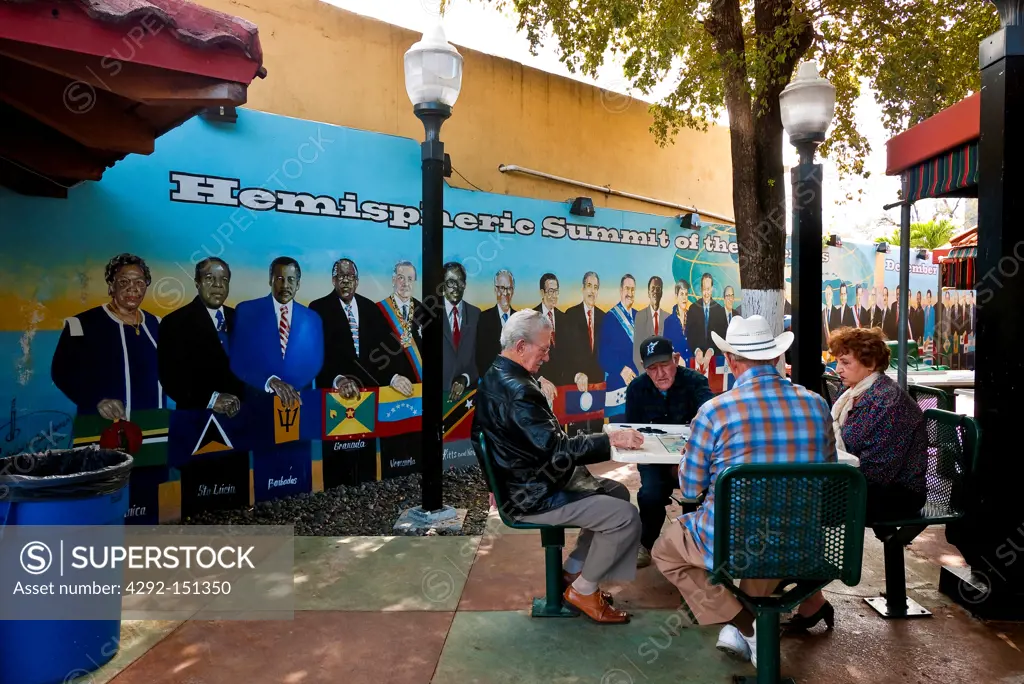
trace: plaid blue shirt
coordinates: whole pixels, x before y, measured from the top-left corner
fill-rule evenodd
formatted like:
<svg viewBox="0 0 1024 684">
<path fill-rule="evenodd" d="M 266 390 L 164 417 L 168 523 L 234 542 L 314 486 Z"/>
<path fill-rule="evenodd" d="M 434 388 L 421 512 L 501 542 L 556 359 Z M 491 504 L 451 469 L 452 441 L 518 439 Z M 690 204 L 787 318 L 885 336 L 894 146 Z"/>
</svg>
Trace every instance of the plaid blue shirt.
<svg viewBox="0 0 1024 684">
<path fill-rule="evenodd" d="M 772 366 L 756 366 L 739 376 L 731 390 L 703 404 L 691 424 L 691 435 L 684 449 L 679 472 L 681 493 L 686 498 L 695 498 L 708 489 L 707 497 L 697 511 L 681 516 L 680 520 L 703 553 L 706 567 L 713 570 L 714 526 L 714 484 L 719 474 L 730 466 L 742 464 L 836 462 L 837 454 L 830 410 L 826 402 L 820 395 L 789 382 Z"/>
</svg>

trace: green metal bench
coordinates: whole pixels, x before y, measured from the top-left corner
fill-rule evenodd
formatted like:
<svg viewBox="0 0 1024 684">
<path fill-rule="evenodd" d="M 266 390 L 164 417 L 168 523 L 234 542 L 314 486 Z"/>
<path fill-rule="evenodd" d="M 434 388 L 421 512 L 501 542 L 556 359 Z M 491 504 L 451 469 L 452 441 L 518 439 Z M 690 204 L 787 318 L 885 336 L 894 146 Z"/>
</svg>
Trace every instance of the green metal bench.
<svg viewBox="0 0 1024 684">
<path fill-rule="evenodd" d="M 923 411 L 929 409 L 938 409 L 951 412 L 954 411 L 955 405 L 954 398 L 946 392 L 938 388 L 914 384 L 908 384 L 907 391 Z"/>
<path fill-rule="evenodd" d="M 495 503 L 501 520 L 507 526 L 514 529 L 540 530 L 541 542 L 545 550 L 545 572 L 546 596 L 541 598 L 534 598 L 531 611 L 531 617 L 578 617 L 579 610 L 563 600 L 564 583 L 562 557 L 562 550 L 565 545 L 565 529 L 578 529 L 578 526 L 558 526 L 520 522 L 510 515 L 511 508 L 506 502 L 497 482 L 491 460 L 486 447 L 484 436 L 481 434 L 478 441 L 480 460 L 483 464 L 488 486 L 495 499 Z"/>
<path fill-rule="evenodd" d="M 883 542 L 886 588 L 884 596 L 864 599 L 885 618 L 928 617 L 931 613 L 906 595 L 906 582 L 904 550 L 928 526 L 952 523 L 964 517 L 966 490 L 977 463 L 979 432 L 976 422 L 969 417 L 938 409 L 929 409 L 924 412 L 928 436 L 927 495 L 926 504 L 919 515 L 908 519 L 880 522 L 868 521 Z"/>
<path fill-rule="evenodd" d="M 710 574 L 711 582 L 724 585 L 756 616 L 757 644 L 757 679 L 739 676 L 733 678 L 736 683 L 779 684 L 781 680 L 780 630 L 779 617 L 836 579 L 852 587 L 860 582 L 863 549 L 866 483 L 858 468 L 842 464 L 747 464 L 726 468 L 715 484 L 715 510 L 714 569 Z M 733 583 L 737 579 L 778 579 L 780 583 L 773 596 L 750 597 Z"/>
</svg>

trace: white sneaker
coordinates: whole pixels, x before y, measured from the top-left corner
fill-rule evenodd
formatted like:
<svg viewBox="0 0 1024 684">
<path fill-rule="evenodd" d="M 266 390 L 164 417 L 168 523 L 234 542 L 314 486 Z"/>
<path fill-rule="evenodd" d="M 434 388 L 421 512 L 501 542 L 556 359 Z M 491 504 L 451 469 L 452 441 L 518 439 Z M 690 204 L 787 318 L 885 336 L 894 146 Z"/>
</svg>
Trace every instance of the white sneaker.
<svg viewBox="0 0 1024 684">
<path fill-rule="evenodd" d="M 730 656 L 743 661 L 749 661 L 751 658 L 751 650 L 747 640 L 735 626 L 731 624 L 726 624 L 720 632 L 716 648 Z"/>
<path fill-rule="evenodd" d="M 737 630 L 741 638 L 745 641 L 750 653 L 750 662 L 756 669 L 757 665 L 757 645 L 756 640 L 757 636 L 756 631 L 756 623 L 754 626 L 754 636 L 748 638 Z"/>
</svg>

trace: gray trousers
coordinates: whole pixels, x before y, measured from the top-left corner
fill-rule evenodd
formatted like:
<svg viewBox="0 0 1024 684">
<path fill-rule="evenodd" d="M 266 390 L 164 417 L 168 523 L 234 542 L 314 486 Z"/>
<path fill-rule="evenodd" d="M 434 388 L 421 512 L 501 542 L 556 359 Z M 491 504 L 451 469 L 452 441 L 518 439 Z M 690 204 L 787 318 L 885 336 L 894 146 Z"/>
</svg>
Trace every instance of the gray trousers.
<svg viewBox="0 0 1024 684">
<path fill-rule="evenodd" d="M 630 501 L 629 490 L 622 484 L 602 478 L 597 478 L 603 480 L 605 489 L 610 493 L 593 495 L 543 513 L 522 516 L 524 522 L 558 525 L 575 525 L 581 528 L 577 543 L 570 557 L 584 562 L 582 577 L 591 582 L 610 581 L 631 581 L 635 579 L 637 555 L 641 532 L 641 524 L 638 510 Z"/>
</svg>

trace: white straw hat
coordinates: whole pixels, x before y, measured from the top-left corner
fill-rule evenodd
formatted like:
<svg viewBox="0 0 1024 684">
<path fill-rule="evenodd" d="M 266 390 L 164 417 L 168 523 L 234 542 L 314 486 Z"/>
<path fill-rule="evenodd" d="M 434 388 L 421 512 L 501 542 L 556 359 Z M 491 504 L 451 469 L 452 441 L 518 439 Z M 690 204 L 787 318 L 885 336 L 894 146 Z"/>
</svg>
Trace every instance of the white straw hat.
<svg viewBox="0 0 1024 684">
<path fill-rule="evenodd" d="M 794 334 L 788 330 L 775 338 L 767 320 L 759 315 L 753 315 L 746 318 L 733 316 L 724 340 L 715 332 L 711 332 L 712 339 L 722 352 L 728 352 L 749 360 L 770 360 L 778 357 L 785 353 L 793 343 Z"/>
</svg>

